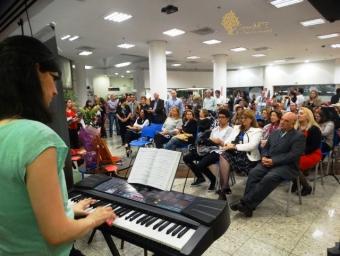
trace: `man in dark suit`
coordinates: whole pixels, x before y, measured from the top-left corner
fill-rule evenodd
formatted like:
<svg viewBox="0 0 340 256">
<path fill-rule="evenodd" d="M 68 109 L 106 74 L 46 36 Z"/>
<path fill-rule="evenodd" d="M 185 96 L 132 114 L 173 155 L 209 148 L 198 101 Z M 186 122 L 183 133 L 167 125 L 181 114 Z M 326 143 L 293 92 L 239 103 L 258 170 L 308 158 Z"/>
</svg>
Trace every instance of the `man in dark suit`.
<svg viewBox="0 0 340 256">
<path fill-rule="evenodd" d="M 230 205 L 231 210 L 243 212 L 247 217 L 251 217 L 254 209 L 283 181 L 292 180 L 296 178 L 299 174 L 298 162 L 300 157 L 303 153 L 305 148 L 305 138 L 303 134 L 293 128 L 296 121 L 296 115 L 290 112 L 288 112 L 282 116 L 280 123 L 280 129 L 271 134 L 262 152 L 262 158 L 260 163 L 250 171 L 247 182 L 243 198 L 238 202 Z"/>
<path fill-rule="evenodd" d="M 148 111 L 151 117 L 151 122 L 154 123 L 160 124 L 164 122 L 166 117 L 164 105 L 164 100 L 160 99 L 158 93 L 154 93 L 154 100 L 152 100 L 150 104 L 150 108 Z"/>
</svg>

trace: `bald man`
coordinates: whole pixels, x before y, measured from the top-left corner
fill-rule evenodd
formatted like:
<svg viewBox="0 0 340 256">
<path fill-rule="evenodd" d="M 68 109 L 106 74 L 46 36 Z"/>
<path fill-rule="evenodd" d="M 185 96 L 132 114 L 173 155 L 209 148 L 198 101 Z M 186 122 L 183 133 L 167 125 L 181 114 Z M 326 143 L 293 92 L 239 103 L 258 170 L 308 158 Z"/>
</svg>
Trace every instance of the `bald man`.
<svg viewBox="0 0 340 256">
<path fill-rule="evenodd" d="M 249 173 L 243 198 L 238 202 L 230 205 L 231 209 L 235 211 L 239 211 L 244 213 L 246 217 L 251 217 L 253 212 L 256 208 L 281 182 L 295 179 L 299 174 L 298 164 L 300 156 L 303 154 L 305 146 L 305 138 L 301 132 L 294 130 L 294 125 L 296 121 L 296 115 L 290 112 L 283 114 L 280 123 L 280 129 L 274 132 L 270 135 L 266 144 L 262 152 L 262 160 Z"/>
</svg>

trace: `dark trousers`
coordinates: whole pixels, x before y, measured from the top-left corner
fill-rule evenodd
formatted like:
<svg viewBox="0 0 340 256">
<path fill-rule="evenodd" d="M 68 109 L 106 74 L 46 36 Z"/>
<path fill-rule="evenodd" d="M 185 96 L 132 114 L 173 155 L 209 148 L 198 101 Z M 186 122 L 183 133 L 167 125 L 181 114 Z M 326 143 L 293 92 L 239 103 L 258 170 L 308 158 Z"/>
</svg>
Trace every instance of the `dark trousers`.
<svg viewBox="0 0 340 256">
<path fill-rule="evenodd" d="M 120 134 L 122 141 L 122 145 L 124 145 L 126 143 L 125 138 L 126 138 L 127 128 L 126 126 L 129 125 L 129 122 L 124 122 L 126 123 L 120 122 L 119 121 L 119 126 Z"/>
<path fill-rule="evenodd" d="M 281 166 L 270 168 L 265 168 L 260 162 L 257 166 L 250 170 L 248 177 L 244 195 L 242 201 L 246 206 L 253 210 L 274 190 L 281 182 L 286 181 L 292 180 L 295 178 L 292 173 L 288 171 L 289 167 L 287 166 Z"/>
<path fill-rule="evenodd" d="M 167 138 L 162 135 L 158 133 L 157 133 L 154 138 L 154 141 L 156 148 L 163 148 L 163 145 L 169 141 L 171 137 Z"/>
<path fill-rule="evenodd" d="M 79 140 L 78 133 L 77 129 L 68 129 L 69 133 L 70 141 L 70 148 L 74 149 L 79 148 Z"/>
<path fill-rule="evenodd" d="M 138 139 L 141 135 L 142 134 L 129 130 L 128 129 L 125 135 L 125 142 L 128 143 L 129 143 L 134 140 Z"/>
<path fill-rule="evenodd" d="M 210 171 L 208 167 L 213 164 L 214 164 L 219 161 L 219 159 L 220 155 L 218 153 L 214 152 L 208 153 L 207 155 L 203 156 L 199 156 L 196 151 L 192 151 L 184 156 L 183 160 L 188 167 L 192 170 L 196 177 L 200 179 L 204 179 L 202 173 L 206 175 L 211 182 L 215 182 L 216 178 L 212 172 Z M 195 159 L 196 160 L 200 161 L 196 164 L 194 163 Z"/>
</svg>

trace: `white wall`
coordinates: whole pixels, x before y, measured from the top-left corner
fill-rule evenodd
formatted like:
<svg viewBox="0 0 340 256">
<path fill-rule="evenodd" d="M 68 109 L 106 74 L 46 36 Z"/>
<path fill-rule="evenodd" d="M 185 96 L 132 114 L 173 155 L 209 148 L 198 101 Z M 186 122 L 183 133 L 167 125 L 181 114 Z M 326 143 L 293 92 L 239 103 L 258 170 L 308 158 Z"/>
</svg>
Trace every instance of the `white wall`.
<svg viewBox="0 0 340 256">
<path fill-rule="evenodd" d="M 263 69 L 264 68 L 260 67 L 259 68 L 239 69 L 241 70 L 232 71 L 228 71 L 227 76 L 227 86 L 232 88 L 235 87 L 246 87 L 263 86 L 264 84 L 264 80 Z"/>
<path fill-rule="evenodd" d="M 120 78 L 110 77 L 106 75 L 98 75 L 93 78 L 93 86 L 94 94 L 99 96 L 100 97 L 106 98 L 108 94 L 112 94 L 121 95 L 125 93 L 132 92 L 133 90 L 133 82 L 131 79 L 127 78 Z M 108 88 L 110 87 L 119 88 L 119 91 L 109 91 Z"/>
<path fill-rule="evenodd" d="M 335 62 L 334 78 L 334 83 L 338 85 L 339 88 L 340 86 L 340 59 L 337 59 Z"/>
</svg>

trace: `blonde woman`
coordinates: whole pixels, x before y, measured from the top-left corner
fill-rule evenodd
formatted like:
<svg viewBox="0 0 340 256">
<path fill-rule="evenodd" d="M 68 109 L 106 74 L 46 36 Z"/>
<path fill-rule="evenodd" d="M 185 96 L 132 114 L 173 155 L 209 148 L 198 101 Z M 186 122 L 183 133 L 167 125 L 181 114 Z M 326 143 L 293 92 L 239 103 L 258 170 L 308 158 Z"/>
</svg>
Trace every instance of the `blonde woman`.
<svg viewBox="0 0 340 256">
<path fill-rule="evenodd" d="M 262 134 L 262 129 L 258 128 L 254 112 L 247 109 L 248 110 L 243 110 L 240 116 L 241 118 L 241 125 L 233 126 L 233 131 L 226 141 L 223 148 L 224 152 L 220 155 L 220 180 L 221 188 L 218 192 L 220 195 L 220 199 L 225 199 L 225 194 L 230 194 L 231 192 L 228 181 L 229 181 L 229 174 L 231 170 L 236 171 L 241 171 L 247 173 L 257 164 L 260 158 L 259 146 Z"/>
<path fill-rule="evenodd" d="M 170 110 L 169 115 L 165 121 L 162 127 L 162 131 L 156 134 L 154 141 L 157 149 L 158 148 L 162 148 L 164 144 L 168 142 L 171 138 L 173 136 L 178 134 L 179 133 L 179 129 L 182 127 L 183 123 L 180 114 L 179 108 L 173 106 Z"/>
<path fill-rule="evenodd" d="M 298 119 L 295 125 L 295 128 L 303 133 L 306 139 L 306 144 L 304 154 L 300 157 L 299 164 L 300 171 L 304 172 L 309 169 L 316 165 L 321 159 L 321 150 L 320 148 L 322 135 L 319 126 L 315 120 L 313 114 L 311 110 L 305 107 L 301 107 L 298 113 Z M 301 193 L 304 196 L 310 194 L 312 191 L 312 187 L 308 183 L 304 175 L 300 172 L 300 181 L 303 187 Z M 296 186 L 294 186 L 293 190 L 296 190 Z"/>
</svg>

